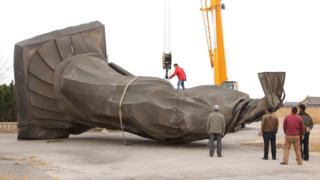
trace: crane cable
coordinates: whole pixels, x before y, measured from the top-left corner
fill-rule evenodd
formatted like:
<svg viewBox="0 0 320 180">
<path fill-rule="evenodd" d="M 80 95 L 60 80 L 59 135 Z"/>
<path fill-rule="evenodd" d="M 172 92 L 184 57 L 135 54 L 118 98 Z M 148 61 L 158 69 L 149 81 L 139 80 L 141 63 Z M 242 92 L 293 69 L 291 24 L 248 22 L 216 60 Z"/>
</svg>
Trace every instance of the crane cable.
<svg viewBox="0 0 320 180">
<path fill-rule="evenodd" d="M 167 54 L 171 53 L 171 9 L 170 0 L 165 0 L 163 6 L 164 15 L 163 20 L 163 25 L 164 29 L 163 34 L 163 51 L 166 55 Z"/>
<path fill-rule="evenodd" d="M 123 91 L 122 95 L 120 99 L 119 106 L 119 115 L 120 125 L 122 133 L 122 139 L 124 144 L 127 145 L 125 138 L 123 129 L 122 114 L 122 103 L 124 99 L 125 95 L 130 84 L 139 78 L 141 76 L 136 76 L 136 77 L 130 80 L 126 85 Z"/>
</svg>

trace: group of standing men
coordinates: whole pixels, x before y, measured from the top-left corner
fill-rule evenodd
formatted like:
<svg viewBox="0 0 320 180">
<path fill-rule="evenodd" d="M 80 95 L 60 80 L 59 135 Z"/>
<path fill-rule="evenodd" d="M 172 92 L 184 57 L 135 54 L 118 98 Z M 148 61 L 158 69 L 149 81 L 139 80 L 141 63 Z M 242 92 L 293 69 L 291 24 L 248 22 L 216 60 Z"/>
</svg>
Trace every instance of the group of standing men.
<svg viewBox="0 0 320 180">
<path fill-rule="evenodd" d="M 279 164 L 284 165 L 288 165 L 289 152 L 292 144 L 296 154 L 296 158 L 298 165 L 302 165 L 302 159 L 308 162 L 309 158 L 309 140 L 310 132 L 314 124 L 312 119 L 310 115 L 305 111 L 307 107 L 303 104 L 299 104 L 299 113 L 297 107 L 292 107 L 290 114 L 286 116 L 283 122 L 283 130 L 285 135 L 284 152 L 284 156 L 283 161 Z M 217 151 L 218 157 L 222 157 L 222 145 L 221 140 L 224 135 L 225 131 L 225 122 L 224 115 L 220 111 L 219 105 L 214 105 L 213 110 L 215 111 L 208 115 L 207 129 L 209 136 L 209 156 L 213 158 L 214 152 L 214 142 L 217 141 Z M 271 149 L 272 159 L 276 161 L 276 135 L 278 131 L 279 124 L 279 120 L 273 113 L 273 108 L 267 108 L 266 113 L 262 119 L 261 127 L 261 131 L 263 136 L 264 144 L 264 155 L 262 159 L 268 160 L 269 148 L 269 141 L 271 144 Z"/>
<path fill-rule="evenodd" d="M 291 114 L 286 116 L 283 122 L 283 130 L 285 135 L 284 152 L 284 156 L 283 160 L 280 164 L 284 165 L 288 165 L 289 152 L 292 144 L 296 154 L 296 158 L 298 165 L 302 165 L 302 159 L 308 162 L 309 158 L 309 140 L 310 132 L 313 127 L 313 121 L 310 115 L 305 112 L 306 108 L 305 104 L 299 104 L 299 113 L 297 107 L 291 107 Z M 269 141 L 271 144 L 271 149 L 272 159 L 275 160 L 276 158 L 276 136 L 278 129 L 278 118 L 272 114 L 272 108 L 268 108 L 266 115 L 264 115 L 262 120 L 261 127 L 264 143 L 264 154 L 263 159 L 266 160 L 268 159 L 269 145 Z"/>
</svg>

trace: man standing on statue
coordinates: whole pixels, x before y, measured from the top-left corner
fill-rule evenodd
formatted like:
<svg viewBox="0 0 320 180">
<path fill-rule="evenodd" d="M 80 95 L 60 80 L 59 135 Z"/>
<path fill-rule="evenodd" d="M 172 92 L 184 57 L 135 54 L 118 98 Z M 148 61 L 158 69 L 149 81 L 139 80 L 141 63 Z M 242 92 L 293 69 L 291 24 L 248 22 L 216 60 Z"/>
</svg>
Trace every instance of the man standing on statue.
<svg viewBox="0 0 320 180">
<path fill-rule="evenodd" d="M 177 88 L 179 91 L 180 87 L 181 86 L 184 91 L 185 88 L 184 83 L 186 80 L 186 75 L 183 69 L 184 68 L 179 67 L 177 63 L 175 63 L 174 66 L 175 68 L 175 72 L 168 78 L 170 79 L 174 77 L 176 74 L 178 78 Z"/>
</svg>

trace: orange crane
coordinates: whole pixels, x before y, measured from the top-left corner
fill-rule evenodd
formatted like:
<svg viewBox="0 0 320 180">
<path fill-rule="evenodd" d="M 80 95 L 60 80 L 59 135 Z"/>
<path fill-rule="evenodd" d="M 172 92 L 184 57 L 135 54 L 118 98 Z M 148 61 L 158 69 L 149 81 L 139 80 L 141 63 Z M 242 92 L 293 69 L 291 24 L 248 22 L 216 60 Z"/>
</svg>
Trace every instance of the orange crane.
<svg viewBox="0 0 320 180">
<path fill-rule="evenodd" d="M 214 85 L 220 85 L 236 90 L 238 89 L 238 83 L 234 81 L 228 81 L 224 46 L 222 25 L 221 10 L 225 9 L 225 5 L 219 0 L 200 0 L 201 8 L 202 13 L 204 22 L 207 44 L 210 62 L 211 66 L 214 71 Z M 162 57 L 162 63 L 163 67 L 166 71 L 165 78 L 168 79 L 168 72 L 171 68 L 172 56 L 170 46 L 170 0 L 164 0 L 164 49 Z"/>
<path fill-rule="evenodd" d="M 214 85 L 222 85 L 227 87 L 233 89 L 237 90 L 238 83 L 234 81 L 228 81 L 224 47 L 223 32 L 222 26 L 221 9 L 225 9 L 225 5 L 219 0 L 200 0 L 201 8 L 202 13 L 204 22 L 206 37 L 208 50 L 210 61 L 211 66 L 214 70 Z"/>
</svg>

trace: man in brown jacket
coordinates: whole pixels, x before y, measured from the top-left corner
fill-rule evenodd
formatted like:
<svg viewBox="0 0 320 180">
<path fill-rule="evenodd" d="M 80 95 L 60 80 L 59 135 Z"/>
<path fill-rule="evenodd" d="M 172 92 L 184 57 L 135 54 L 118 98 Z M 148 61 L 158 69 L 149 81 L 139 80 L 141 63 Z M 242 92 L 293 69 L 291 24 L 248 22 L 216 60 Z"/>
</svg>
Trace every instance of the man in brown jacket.
<svg viewBox="0 0 320 180">
<path fill-rule="evenodd" d="M 275 160 L 276 158 L 276 134 L 278 130 L 278 124 L 279 126 L 278 118 L 272 113 L 274 108 L 270 107 L 266 109 L 266 115 L 263 116 L 261 126 L 261 130 L 263 135 L 264 145 L 264 154 L 263 158 L 264 160 L 268 160 L 269 146 L 269 142 L 271 143 L 271 147 L 272 159 Z"/>
</svg>

